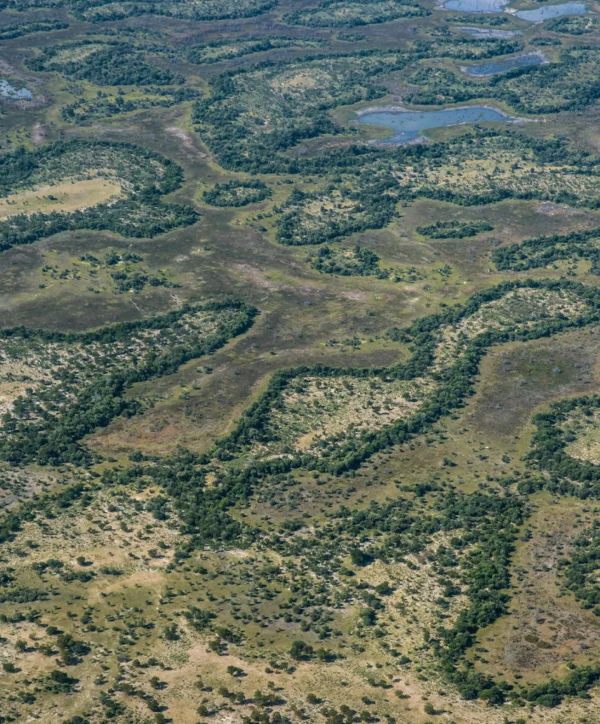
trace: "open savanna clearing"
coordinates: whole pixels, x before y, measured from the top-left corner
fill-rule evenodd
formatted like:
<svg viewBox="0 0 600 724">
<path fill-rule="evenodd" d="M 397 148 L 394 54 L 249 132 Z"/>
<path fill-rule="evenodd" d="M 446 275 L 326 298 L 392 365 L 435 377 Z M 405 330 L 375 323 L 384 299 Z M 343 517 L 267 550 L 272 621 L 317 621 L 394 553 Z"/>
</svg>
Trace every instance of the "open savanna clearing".
<svg viewBox="0 0 600 724">
<path fill-rule="evenodd" d="M 71 212 L 80 210 L 113 200 L 122 196 L 122 186 L 114 181 L 108 181 L 101 178 L 82 180 L 63 180 L 59 184 L 46 185 L 8 195 L 0 200 L 0 219 L 5 219 L 16 214 L 28 214 L 54 212 Z"/>
</svg>

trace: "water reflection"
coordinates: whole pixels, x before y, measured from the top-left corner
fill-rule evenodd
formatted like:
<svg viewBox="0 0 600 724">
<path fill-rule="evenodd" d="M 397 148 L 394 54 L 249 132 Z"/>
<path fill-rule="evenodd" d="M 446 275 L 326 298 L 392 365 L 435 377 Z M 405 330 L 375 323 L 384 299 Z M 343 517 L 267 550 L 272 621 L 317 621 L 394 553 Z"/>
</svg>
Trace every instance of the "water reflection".
<svg viewBox="0 0 600 724">
<path fill-rule="evenodd" d="M 385 139 L 384 144 L 401 144 L 418 139 L 422 131 L 438 127 L 445 127 L 468 123 L 475 123 L 485 121 L 513 121 L 510 117 L 493 108 L 484 106 L 470 106 L 466 107 L 429 111 L 407 111 L 400 109 L 386 109 L 369 111 L 360 115 L 358 120 L 362 124 L 374 125 L 389 128 L 395 132 L 390 138 Z"/>
</svg>

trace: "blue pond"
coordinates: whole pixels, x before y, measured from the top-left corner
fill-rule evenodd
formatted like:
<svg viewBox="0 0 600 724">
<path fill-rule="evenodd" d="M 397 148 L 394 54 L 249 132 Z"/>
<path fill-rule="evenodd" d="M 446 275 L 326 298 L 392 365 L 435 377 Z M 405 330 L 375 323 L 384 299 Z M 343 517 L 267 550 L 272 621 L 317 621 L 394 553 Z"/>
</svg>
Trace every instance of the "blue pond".
<svg viewBox="0 0 600 724">
<path fill-rule="evenodd" d="M 461 66 L 461 70 L 470 76 L 479 77 L 491 76 L 498 74 L 517 68 L 539 65 L 545 62 L 545 57 L 540 53 L 529 53 L 518 56 L 514 56 L 496 61 L 490 61 L 467 66 Z"/>
<path fill-rule="evenodd" d="M 379 111 L 373 111 L 362 114 L 358 119 L 360 123 L 390 128 L 395 133 L 389 138 L 385 139 L 384 143 L 401 144 L 417 139 L 424 130 L 439 127 L 444 127 L 468 123 L 475 123 L 485 121 L 511 121 L 510 117 L 492 108 L 480 106 L 465 107 L 432 111 L 394 111 L 383 109 Z"/>
<path fill-rule="evenodd" d="M 578 15 L 586 13 L 586 7 L 583 2 L 573 1 L 555 5 L 547 5 L 531 10 L 526 10 L 515 12 L 516 17 L 531 22 L 537 23 L 552 18 L 570 15 Z"/>
<path fill-rule="evenodd" d="M 580 0 L 572 0 L 560 4 L 546 5 L 530 10 L 511 11 L 506 8 L 511 0 L 445 0 L 444 8 L 451 11 L 471 13 L 498 13 L 509 12 L 519 18 L 530 22 L 537 23 L 552 18 L 568 15 L 586 14 L 586 4 Z"/>
<path fill-rule="evenodd" d="M 22 88 L 18 90 L 7 81 L 4 79 L 0 79 L 0 96 L 14 100 L 31 100 L 33 97 L 32 92 L 25 88 Z"/>
<path fill-rule="evenodd" d="M 446 0 L 444 7 L 448 10 L 459 12 L 486 13 L 499 13 L 504 12 L 506 6 L 510 0 Z"/>
<path fill-rule="evenodd" d="M 463 31 L 476 38 L 504 39 L 522 35 L 521 31 L 512 31 L 495 29 L 470 27 L 461 27 L 460 30 Z"/>
</svg>

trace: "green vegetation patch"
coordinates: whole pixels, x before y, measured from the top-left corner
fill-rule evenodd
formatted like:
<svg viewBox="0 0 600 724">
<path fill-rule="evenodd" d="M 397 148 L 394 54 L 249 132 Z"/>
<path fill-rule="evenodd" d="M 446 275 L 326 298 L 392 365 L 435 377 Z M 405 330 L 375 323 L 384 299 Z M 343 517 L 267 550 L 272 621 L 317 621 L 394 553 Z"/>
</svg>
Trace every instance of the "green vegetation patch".
<svg viewBox="0 0 600 724">
<path fill-rule="evenodd" d="M 516 53 L 523 49 L 523 44 L 521 40 L 517 39 L 489 38 L 477 39 L 471 38 L 467 39 L 457 38 L 449 33 L 441 35 L 435 35 L 430 38 L 412 41 L 411 50 L 414 54 L 415 59 L 422 58 L 451 58 L 459 60 L 481 60 Z"/>
<path fill-rule="evenodd" d="M 217 184 L 210 190 L 203 192 L 202 199 L 208 204 L 219 207 L 240 207 L 259 202 L 272 197 L 272 191 L 265 183 L 259 180 L 251 180 L 245 181 L 233 180 L 228 182 Z"/>
<path fill-rule="evenodd" d="M 57 71 L 70 78 L 77 80 L 86 80 L 97 85 L 119 86 L 124 85 L 163 85 L 182 84 L 184 80 L 183 76 L 170 70 L 147 63 L 143 58 L 143 53 L 135 48 L 132 44 L 115 41 L 84 40 L 48 47 L 27 62 L 28 67 L 35 71 Z"/>
<path fill-rule="evenodd" d="M 397 267 L 391 268 L 384 268 L 379 265 L 380 259 L 376 253 L 357 244 L 354 248 L 323 246 L 310 253 L 307 259 L 313 269 L 322 273 L 340 276 L 373 276 L 379 279 L 390 279 L 396 282 L 414 283 L 427 278 L 426 272 L 413 266 L 404 268 Z M 437 270 L 443 277 L 451 273 L 451 268 L 447 266 Z M 356 337 L 351 343 L 360 345 L 360 340 Z"/>
<path fill-rule="evenodd" d="M 381 268 L 379 264 L 380 259 L 377 254 L 357 244 L 353 249 L 338 247 L 322 246 L 308 257 L 311 267 L 319 272 L 343 276 L 375 276 L 384 280 L 390 276 L 391 270 Z"/>
<path fill-rule="evenodd" d="M 0 250 L 7 249 L 16 244 L 30 243 L 60 231 L 85 228 L 108 229 L 127 236 L 152 236 L 175 227 L 194 223 L 198 216 L 192 208 L 174 204 L 160 204 L 160 196 L 176 189 L 182 180 L 181 168 L 166 158 L 150 150 L 123 143 L 119 144 L 75 140 L 62 142 L 33 151 L 22 149 L 0 157 L 2 184 L 0 188 L 0 213 L 5 217 L 0 223 Z M 58 206 L 56 211 L 45 211 L 53 205 Z"/>
<path fill-rule="evenodd" d="M 140 401 L 124 397 L 124 392 L 135 383 L 174 372 L 185 362 L 218 349 L 232 337 L 249 329 L 256 311 L 239 302 L 209 303 L 195 307 L 184 306 L 181 310 L 140 322 L 118 324 L 93 332 L 78 334 L 39 331 L 23 328 L 5 329 L 0 334 L 0 406 L 2 410 L 2 437 L 0 457 L 14 463 L 36 460 L 43 464 L 84 463 L 93 457 L 78 444 L 83 437 L 120 415 L 131 416 L 141 409 Z"/>
<path fill-rule="evenodd" d="M 96 179 L 111 180 L 121 185 L 126 192 L 134 193 L 138 189 L 154 189 L 157 194 L 169 193 L 179 186 L 182 176 L 181 168 L 165 157 L 148 149 L 125 143 L 94 142 L 81 140 L 74 140 L 53 144 L 31 152 L 21 148 L 10 154 L 0 156 L 1 179 L 0 196 L 4 197 L 42 184 L 56 184 L 65 179 L 75 181 Z"/>
<path fill-rule="evenodd" d="M 463 238 L 472 237 L 482 233 L 492 231 L 494 227 L 486 222 L 482 222 L 439 221 L 427 226 L 416 227 L 416 231 L 422 235 L 432 239 Z"/>
<path fill-rule="evenodd" d="M 360 42 L 364 41 L 367 37 L 365 33 L 358 31 L 339 31 L 336 35 L 337 40 L 344 42 Z"/>
<path fill-rule="evenodd" d="M 99 204 L 94 207 L 71 213 L 63 212 L 20 214 L 0 222 L 0 252 L 16 245 L 33 243 L 38 240 L 61 232 L 87 229 L 106 230 L 132 238 L 150 238 L 177 228 L 194 224 L 198 219 L 198 213 L 190 207 L 177 204 L 158 203 L 155 198 L 145 202 L 139 196 L 108 203 Z"/>
<path fill-rule="evenodd" d="M 394 200 L 388 195 L 379 196 L 376 187 L 367 187 L 356 192 L 347 187 L 306 193 L 295 188 L 290 197 L 280 208 L 281 213 L 277 227 L 277 239 L 280 243 L 288 245 L 312 245 L 334 240 L 365 229 L 380 228 L 389 223 L 394 207 Z"/>
<path fill-rule="evenodd" d="M 101 91 L 93 98 L 89 99 L 81 98 L 61 108 L 61 118 L 68 123 L 85 123 L 102 118 L 107 118 L 140 110 L 158 107 L 163 108 L 170 108 L 183 102 L 196 99 L 200 95 L 197 90 L 188 87 L 178 88 L 145 87 L 140 91 L 112 94 Z"/>
<path fill-rule="evenodd" d="M 477 205 L 509 198 L 532 198 L 595 208 L 600 201 L 599 159 L 584 152 L 571 151 L 562 141 L 551 139 L 528 139 L 522 135 L 508 131 L 476 131 L 460 136 L 445 144 L 439 144 L 426 151 L 413 151 L 414 165 L 408 160 L 411 153 L 398 152 L 398 161 L 404 154 L 405 167 L 395 166 L 394 160 L 388 163 L 394 176 L 404 189 L 410 189 L 414 195 L 447 200 L 464 205 Z"/>
<path fill-rule="evenodd" d="M 453 13 L 449 13 L 445 18 L 445 21 L 449 23 L 459 23 L 463 25 L 484 25 L 494 27 L 505 25 L 511 22 L 509 18 L 503 15 L 485 14 L 475 14 L 461 15 Z"/>
<path fill-rule="evenodd" d="M 579 16 L 575 15 L 552 19 L 545 24 L 545 29 L 555 32 L 578 36 L 595 32 L 600 28 L 600 20 L 596 17 L 592 15 L 583 15 Z"/>
<path fill-rule="evenodd" d="M 425 8 L 410 0 L 364 0 L 360 2 L 353 0 L 325 0 L 316 7 L 299 10 L 284 17 L 285 21 L 290 24 L 314 27 L 353 27 L 386 22 L 405 17 L 419 17 L 431 14 Z"/>
<path fill-rule="evenodd" d="M 77 10 L 77 14 L 83 18 L 92 21 L 115 20 L 147 14 L 199 21 L 244 18 L 260 15 L 277 6 L 277 0 L 179 0 L 157 3 L 147 0 L 140 2 L 91 2 L 83 0 Z"/>
<path fill-rule="evenodd" d="M 560 425 L 567 445 L 564 452 L 576 459 L 590 462 L 596 465 L 600 465 L 600 428 L 598 411 L 585 406 L 581 406 L 572 411 Z"/>
<path fill-rule="evenodd" d="M 275 36 L 264 38 L 242 38 L 235 40 L 228 39 L 221 41 L 191 48 L 187 53 L 187 57 L 190 62 L 197 64 L 211 64 L 242 57 L 252 54 L 276 49 L 291 48 L 297 49 L 308 48 L 318 48 L 322 41 L 297 38 L 279 37 Z"/>
</svg>

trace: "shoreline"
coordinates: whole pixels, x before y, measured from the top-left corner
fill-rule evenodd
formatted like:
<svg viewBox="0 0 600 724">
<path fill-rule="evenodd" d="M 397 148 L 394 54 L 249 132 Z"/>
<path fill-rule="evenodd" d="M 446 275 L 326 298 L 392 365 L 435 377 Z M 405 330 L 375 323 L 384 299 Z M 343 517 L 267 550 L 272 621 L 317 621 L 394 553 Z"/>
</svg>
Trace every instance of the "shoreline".
<svg viewBox="0 0 600 724">
<path fill-rule="evenodd" d="M 453 110 L 458 111 L 476 107 L 493 111 L 501 114 L 504 118 L 495 120 L 469 121 L 462 121 L 450 124 L 445 127 L 454 127 L 464 125 L 472 125 L 477 123 L 494 122 L 504 122 L 514 124 L 521 124 L 531 122 L 539 122 L 539 119 L 531 119 L 511 116 L 495 107 L 488 105 L 480 105 L 478 106 L 462 106 L 445 109 L 436 109 L 439 110 Z M 368 145 L 385 146 L 391 146 L 411 145 L 417 143 L 431 142 L 431 140 L 421 132 L 417 137 L 397 140 L 393 140 L 396 136 L 397 130 L 389 126 L 377 126 L 389 128 L 393 133 L 390 137 L 381 139 L 371 139 L 365 142 Z M 356 112 L 357 118 L 349 123 L 360 124 L 360 118 L 370 113 L 400 113 L 429 112 L 427 111 L 412 110 L 399 106 L 395 106 L 390 105 L 386 106 L 372 107 Z M 423 129 L 424 132 L 431 129 Z M 431 130 L 437 127 L 432 126 Z"/>
<path fill-rule="evenodd" d="M 397 105 L 375 106 L 355 111 L 358 120 L 365 115 L 373 113 L 423 113 L 449 110 L 456 111 L 467 110 L 473 108 L 480 108 L 493 111 L 499 113 L 505 117 L 507 121 L 521 121 L 532 122 L 538 120 L 517 117 L 513 117 L 496 107 L 488 104 L 479 104 L 475 105 L 470 105 L 454 106 L 439 108 L 424 108 L 412 109 Z M 460 125 L 463 123 L 473 123 L 473 121 L 466 121 L 459 124 L 451 124 L 454 125 Z"/>
</svg>

